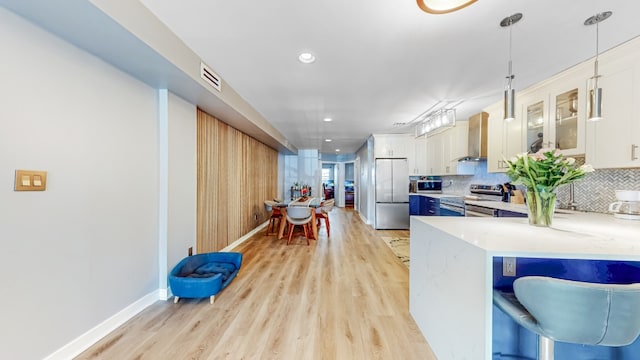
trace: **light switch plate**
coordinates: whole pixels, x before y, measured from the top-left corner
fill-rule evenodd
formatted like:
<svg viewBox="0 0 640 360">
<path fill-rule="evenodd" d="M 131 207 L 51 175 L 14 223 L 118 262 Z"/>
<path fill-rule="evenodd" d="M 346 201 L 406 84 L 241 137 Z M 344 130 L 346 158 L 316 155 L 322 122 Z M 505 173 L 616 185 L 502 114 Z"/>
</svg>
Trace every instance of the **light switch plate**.
<svg viewBox="0 0 640 360">
<path fill-rule="evenodd" d="M 15 184 L 14 191 L 46 191 L 46 181 L 47 171 L 18 170 L 17 170 L 16 169 L 15 180 Z"/>
</svg>

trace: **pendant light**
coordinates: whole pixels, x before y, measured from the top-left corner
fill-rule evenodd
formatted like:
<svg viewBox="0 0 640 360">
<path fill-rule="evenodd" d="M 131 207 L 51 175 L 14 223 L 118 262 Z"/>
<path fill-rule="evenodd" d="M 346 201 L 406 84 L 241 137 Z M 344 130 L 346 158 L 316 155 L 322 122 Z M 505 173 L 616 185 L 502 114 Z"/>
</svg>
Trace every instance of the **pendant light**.
<svg viewBox="0 0 640 360">
<path fill-rule="evenodd" d="M 503 19 L 500 23 L 500 27 L 509 27 L 509 55 L 507 83 L 504 94 L 504 121 L 512 121 L 515 117 L 515 90 L 512 85 L 512 82 L 515 76 L 512 72 L 512 30 L 511 26 L 521 20 L 523 14 L 517 13 Z"/>
<path fill-rule="evenodd" d="M 584 21 L 584 25 L 596 25 L 596 54 L 594 66 L 594 76 L 590 79 L 588 109 L 588 121 L 598 121 L 602 119 L 602 89 L 598 85 L 598 80 L 600 76 L 598 73 L 599 38 L 599 23 L 607 19 L 613 14 L 610 10 L 605 12 L 602 12 L 590 17 Z"/>
</svg>

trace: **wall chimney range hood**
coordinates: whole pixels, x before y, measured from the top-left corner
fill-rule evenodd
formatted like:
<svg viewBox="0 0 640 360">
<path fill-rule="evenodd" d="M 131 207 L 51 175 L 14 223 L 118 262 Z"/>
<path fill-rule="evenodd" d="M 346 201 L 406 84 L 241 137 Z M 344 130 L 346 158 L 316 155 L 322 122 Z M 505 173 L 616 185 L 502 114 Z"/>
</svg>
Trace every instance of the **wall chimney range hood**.
<svg viewBox="0 0 640 360">
<path fill-rule="evenodd" d="M 460 159 L 459 161 L 475 161 L 486 160 L 487 154 L 487 137 L 488 113 L 482 112 L 470 117 L 468 121 L 468 155 Z"/>
</svg>

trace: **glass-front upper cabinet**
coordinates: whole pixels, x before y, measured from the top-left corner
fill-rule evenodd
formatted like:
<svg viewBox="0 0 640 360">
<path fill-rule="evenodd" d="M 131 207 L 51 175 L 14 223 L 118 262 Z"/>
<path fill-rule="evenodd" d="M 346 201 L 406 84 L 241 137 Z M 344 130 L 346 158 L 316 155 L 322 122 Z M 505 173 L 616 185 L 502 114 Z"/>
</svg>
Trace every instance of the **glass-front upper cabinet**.
<svg viewBox="0 0 640 360">
<path fill-rule="evenodd" d="M 550 107 L 551 111 L 549 115 L 549 140 L 553 141 L 547 146 L 556 149 L 567 155 L 580 155 L 585 154 L 585 143 L 586 135 L 585 131 L 586 107 L 586 79 L 576 79 L 571 82 L 566 79 L 553 89 L 555 90 L 550 96 Z"/>
<path fill-rule="evenodd" d="M 525 120 L 526 118 L 526 149 L 528 153 L 535 153 L 539 150 L 547 145 L 545 138 L 545 126 L 546 120 L 545 101 L 542 100 L 525 106 L 526 112 Z"/>
<path fill-rule="evenodd" d="M 555 117 L 554 121 L 555 129 L 555 148 L 559 150 L 567 150 L 577 148 L 578 138 L 578 89 L 576 88 L 563 93 L 556 96 L 555 112 L 554 113 Z"/>
<path fill-rule="evenodd" d="M 580 155 L 585 153 L 585 125 L 586 103 L 584 94 L 586 90 L 585 79 L 575 78 L 570 79 L 565 77 L 543 86 L 523 95 L 523 116 L 526 128 L 526 133 L 523 138 L 526 142 L 525 150 L 529 153 L 535 153 L 542 149 L 556 149 L 566 155 Z"/>
</svg>

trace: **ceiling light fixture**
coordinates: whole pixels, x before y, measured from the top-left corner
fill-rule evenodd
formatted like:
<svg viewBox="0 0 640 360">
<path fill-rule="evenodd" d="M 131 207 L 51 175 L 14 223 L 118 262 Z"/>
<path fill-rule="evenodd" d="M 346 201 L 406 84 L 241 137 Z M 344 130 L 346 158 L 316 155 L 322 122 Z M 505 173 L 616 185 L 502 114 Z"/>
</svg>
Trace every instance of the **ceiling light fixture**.
<svg viewBox="0 0 640 360">
<path fill-rule="evenodd" d="M 594 76 L 590 80 L 589 90 L 588 115 L 588 121 L 598 121 L 602 119 L 602 88 L 598 87 L 598 80 L 600 76 L 598 73 L 599 38 L 599 23 L 607 19 L 613 14 L 610 10 L 605 12 L 602 12 L 590 17 L 584 21 L 584 25 L 596 25 L 596 54 L 594 66 Z"/>
<path fill-rule="evenodd" d="M 444 108 L 429 113 L 424 116 L 420 124 L 416 125 L 416 137 L 423 136 L 421 135 L 427 134 L 427 135 L 435 133 L 437 129 L 440 131 L 455 126 L 456 120 L 456 116 L 455 109 L 451 108 L 445 109 Z"/>
<path fill-rule="evenodd" d="M 522 17 L 522 13 L 517 13 L 503 19 L 500 23 L 500 27 L 509 27 L 509 55 L 508 68 L 507 85 L 504 94 L 504 121 L 512 121 L 515 117 L 515 90 L 512 85 L 512 82 L 515 77 L 512 72 L 512 25 L 520 21 Z"/>
<path fill-rule="evenodd" d="M 298 58 L 300 62 L 307 64 L 313 63 L 316 59 L 316 58 L 312 53 L 306 52 L 304 52 L 300 54 Z"/>
<path fill-rule="evenodd" d="M 329 122 L 333 121 L 333 119 L 328 117 L 326 117 L 322 120 L 325 122 Z"/>
<path fill-rule="evenodd" d="M 325 138 L 325 142 L 332 142 L 332 139 L 327 138 L 326 140 Z"/>
<path fill-rule="evenodd" d="M 339 149 L 334 150 L 337 152 L 338 152 L 342 151 Z"/>
<path fill-rule="evenodd" d="M 444 14 L 456 11 L 466 7 L 472 4 L 478 0 L 417 0 L 418 7 L 424 11 L 428 13 L 435 14 Z"/>
</svg>

